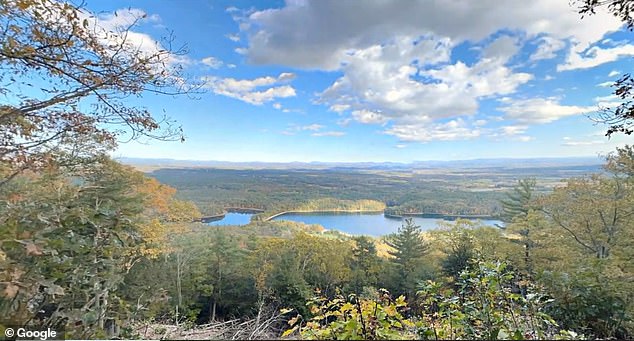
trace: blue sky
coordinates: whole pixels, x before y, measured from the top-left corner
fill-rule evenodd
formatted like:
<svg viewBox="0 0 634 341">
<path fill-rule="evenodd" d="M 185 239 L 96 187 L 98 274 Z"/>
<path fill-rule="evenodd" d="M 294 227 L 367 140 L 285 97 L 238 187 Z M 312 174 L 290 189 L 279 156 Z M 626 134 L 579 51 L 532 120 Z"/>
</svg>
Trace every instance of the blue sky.
<svg viewBox="0 0 634 341">
<path fill-rule="evenodd" d="M 105 26 L 147 14 L 133 30 L 141 40 L 159 40 L 170 29 L 176 37 L 175 45 L 187 44 L 189 53 L 174 60 L 182 64 L 191 79 L 204 82 L 205 92 L 197 99 L 148 95 L 130 101 L 132 105 L 142 105 L 159 114 L 164 111 L 182 125 L 186 136 L 185 143 L 148 141 L 121 144 L 113 156 L 236 161 L 395 161 L 472 159 L 477 158 L 590 156 L 608 153 L 632 138 L 624 136 L 604 137 L 605 126 L 596 125 L 586 116 L 616 102 L 609 85 L 628 69 L 634 55 L 633 33 L 623 31 L 619 21 L 603 11 L 582 20 L 566 0 L 508 1 L 384 1 L 366 2 L 325 0 L 312 2 L 300 0 L 261 2 L 233 1 L 92 1 L 87 6 Z"/>
</svg>

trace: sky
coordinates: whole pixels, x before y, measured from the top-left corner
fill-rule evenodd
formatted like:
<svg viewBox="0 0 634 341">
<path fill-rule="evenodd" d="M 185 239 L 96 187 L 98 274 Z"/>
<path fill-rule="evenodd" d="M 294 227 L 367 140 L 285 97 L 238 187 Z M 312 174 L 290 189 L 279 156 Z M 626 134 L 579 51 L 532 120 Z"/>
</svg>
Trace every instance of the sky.
<svg viewBox="0 0 634 341">
<path fill-rule="evenodd" d="M 597 156 L 632 141 L 630 136 L 616 135 L 609 139 L 603 135 L 607 129 L 588 118 L 602 107 L 614 106 L 619 100 L 611 95 L 613 82 L 629 70 L 634 54 L 633 33 L 624 30 L 621 21 L 600 9 L 596 15 L 582 18 L 567 0 L 503 1 L 498 0 L 414 1 L 348 1 L 332 0 L 244 1 L 89 1 L 86 6 L 103 26 L 132 22 L 130 18 L 144 16 L 133 29 L 135 39 L 146 46 L 167 46 L 161 38 L 171 31 L 175 37 L 172 46 L 187 45 L 187 55 L 173 57 L 173 62 L 182 65 L 190 80 L 202 83 L 204 91 L 195 98 L 148 95 L 130 100 L 130 105 L 144 106 L 161 116 L 164 112 L 183 126 L 186 142 L 145 141 L 124 143 L 112 154 L 116 157 L 167 158 L 189 160 L 292 162 L 326 161 L 331 162 L 446 160 L 487 158 Z"/>
</svg>

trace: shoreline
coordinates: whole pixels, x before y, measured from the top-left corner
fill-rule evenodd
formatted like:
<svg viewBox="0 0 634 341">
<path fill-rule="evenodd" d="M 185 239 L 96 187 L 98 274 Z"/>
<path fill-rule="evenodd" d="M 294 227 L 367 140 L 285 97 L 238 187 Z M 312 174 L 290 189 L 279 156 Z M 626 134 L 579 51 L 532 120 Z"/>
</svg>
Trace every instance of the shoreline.
<svg viewBox="0 0 634 341">
<path fill-rule="evenodd" d="M 435 213 L 405 213 L 401 215 L 390 214 L 379 210 L 313 210 L 309 211 L 286 211 L 275 214 L 263 220 L 264 221 L 269 221 L 277 217 L 287 214 L 319 213 L 383 213 L 384 217 L 395 219 L 402 219 L 408 217 L 435 218 L 445 220 L 468 219 L 475 219 L 498 220 L 498 218 L 488 215 L 450 215 Z"/>
<path fill-rule="evenodd" d="M 498 218 L 488 215 L 450 215 L 435 213 L 404 213 L 400 215 L 387 213 L 383 210 L 291 210 L 289 211 L 285 211 L 274 214 L 262 220 L 264 222 L 270 221 L 280 216 L 291 214 L 329 213 L 382 213 L 384 217 L 394 219 L 403 219 L 409 217 L 434 218 L 446 220 L 467 219 L 483 219 L 494 220 Z M 259 209 L 245 208 L 225 208 L 224 212 L 220 214 L 202 217 L 198 221 L 205 223 L 211 222 L 223 219 L 227 213 L 247 213 L 256 214 L 263 213 L 263 210 Z"/>
<path fill-rule="evenodd" d="M 384 213 L 384 216 L 388 218 L 402 219 L 408 217 L 434 218 L 444 219 L 449 220 L 454 219 L 481 219 L 494 220 L 498 220 L 500 218 L 489 215 L 457 215 L 434 213 L 404 213 L 400 215 L 394 214 Z"/>
<path fill-rule="evenodd" d="M 203 223 L 207 223 L 224 219 L 227 213 L 239 213 L 254 214 L 263 213 L 264 210 L 256 208 L 247 208 L 231 207 L 227 207 L 223 209 L 223 213 L 208 216 L 204 216 L 197 220 L 198 221 Z"/>
<path fill-rule="evenodd" d="M 384 210 L 302 210 L 300 211 L 295 210 L 291 211 L 286 211 L 275 214 L 263 220 L 264 222 L 269 221 L 279 216 L 287 214 L 292 214 L 315 213 L 384 213 Z"/>
</svg>

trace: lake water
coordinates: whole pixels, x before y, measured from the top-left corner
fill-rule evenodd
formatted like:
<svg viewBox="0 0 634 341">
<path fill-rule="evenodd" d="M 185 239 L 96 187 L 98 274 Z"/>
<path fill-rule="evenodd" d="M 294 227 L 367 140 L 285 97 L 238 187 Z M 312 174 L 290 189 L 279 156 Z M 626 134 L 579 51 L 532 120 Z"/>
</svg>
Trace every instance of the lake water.
<svg viewBox="0 0 634 341">
<path fill-rule="evenodd" d="M 234 213 L 228 212 L 223 219 L 207 223 L 207 224 L 212 226 L 233 225 L 245 225 L 249 223 L 251 218 L 253 214 L 241 213 Z"/>
<path fill-rule="evenodd" d="M 287 220 L 309 224 L 319 224 L 330 230 L 338 230 L 349 234 L 358 235 L 362 235 L 379 236 L 397 232 L 399 227 L 404 223 L 402 219 L 386 218 L 383 214 L 351 213 L 292 213 L 279 216 L 272 220 Z M 421 226 L 421 230 L 428 230 L 436 228 L 442 219 L 432 218 L 413 217 L 415 224 Z M 480 220 L 484 225 L 493 226 L 497 224 L 503 225 L 502 221 L 494 220 Z"/>
<path fill-rule="evenodd" d="M 381 213 L 293 213 L 281 215 L 272 220 L 283 220 L 299 222 L 307 224 L 318 224 L 329 230 L 336 230 L 355 235 L 362 235 L 379 236 L 397 232 L 404 222 L 400 219 L 387 218 Z M 231 225 L 245 225 L 249 223 L 253 214 L 245 213 L 227 213 L 223 219 L 208 223 L 208 225 L 216 226 Z M 421 226 L 421 230 L 428 230 L 436 228 L 442 219 L 432 218 L 413 217 L 415 224 Z M 492 226 L 503 223 L 497 220 L 480 220 L 485 225 Z"/>
</svg>

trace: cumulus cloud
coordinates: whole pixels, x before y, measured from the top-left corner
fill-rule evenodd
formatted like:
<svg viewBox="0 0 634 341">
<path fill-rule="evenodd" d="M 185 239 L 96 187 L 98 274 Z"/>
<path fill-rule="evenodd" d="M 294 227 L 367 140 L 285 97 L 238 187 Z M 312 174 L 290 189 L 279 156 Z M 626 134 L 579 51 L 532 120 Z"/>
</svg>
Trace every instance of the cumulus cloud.
<svg viewBox="0 0 634 341">
<path fill-rule="evenodd" d="M 551 59 L 556 57 L 556 53 L 565 47 L 566 45 L 564 41 L 559 39 L 551 38 L 553 37 L 544 36 L 539 39 L 540 43 L 537 48 L 535 52 L 528 58 L 532 61 L 547 59 Z"/>
<path fill-rule="evenodd" d="M 216 69 L 220 68 L 223 64 L 223 62 L 215 57 L 210 56 L 202 59 L 201 61 L 203 64 L 208 66 L 214 69 Z"/>
<path fill-rule="evenodd" d="M 412 124 L 395 124 L 384 132 L 387 134 L 397 136 L 401 141 L 428 142 L 438 140 L 445 141 L 471 139 L 481 136 L 481 130 L 477 128 L 469 127 L 463 119 L 455 119 L 445 123 L 423 124 L 418 123 Z"/>
<path fill-rule="evenodd" d="M 396 0 L 367 3 L 361 6 L 349 2 L 333 0 L 316 1 L 291 1 L 281 8 L 256 11 L 246 19 L 250 22 L 248 56 L 251 61 L 257 64 L 280 64 L 312 69 L 337 69 L 344 54 L 350 49 L 365 49 L 374 44 L 388 41 L 394 36 L 417 36 L 431 34 L 447 38 L 456 44 L 466 40 L 480 41 L 503 28 L 525 32 L 531 37 L 546 33 L 554 39 L 575 39 L 575 49 L 586 49 L 591 43 L 601 40 L 606 33 L 617 30 L 623 23 L 600 9 L 596 15 L 585 18 L 581 25 L 579 15 L 567 2 L 554 2 L 550 0 L 539 0 L 526 2 L 486 0 L 450 2 L 417 1 L 405 3 Z"/>
<path fill-rule="evenodd" d="M 173 53 L 164 53 L 165 47 L 157 40 L 153 38 L 148 34 L 136 31 L 137 26 L 147 23 L 159 23 L 161 19 L 157 14 L 149 14 L 140 9 L 134 8 L 128 8 L 94 15 L 84 11 L 77 11 L 77 19 L 79 23 L 78 27 L 85 27 L 88 33 L 103 41 L 104 46 L 112 46 L 116 49 L 121 45 L 126 46 L 130 51 L 134 51 L 134 55 L 129 55 L 130 58 L 142 58 L 150 56 L 160 55 L 162 58 L 161 62 L 168 68 L 179 64 L 184 66 L 193 62 L 186 56 Z M 55 13 L 50 13 L 50 20 L 59 21 L 60 19 L 55 17 Z M 113 50 L 110 54 L 115 54 L 119 51 Z M 87 24 L 84 26 L 84 20 Z"/>
<path fill-rule="evenodd" d="M 634 53 L 628 44 L 595 46 L 608 33 L 618 30 L 623 23 L 602 9 L 580 23 L 579 14 L 564 1 L 540 0 L 524 2 L 490 0 L 468 1 L 416 1 L 406 2 L 391 0 L 367 3 L 361 6 L 345 1 L 323 0 L 319 1 L 287 1 L 283 7 L 250 12 L 240 19 L 241 32 L 247 39 L 247 46 L 239 50 L 251 63 L 282 65 L 301 69 L 335 71 L 341 75 L 318 95 L 316 101 L 344 117 L 339 120 L 347 125 L 351 121 L 384 126 L 384 133 L 395 136 L 404 141 L 420 141 L 468 139 L 487 135 L 508 136 L 525 142 L 532 139 L 524 134 L 486 128 L 487 122 L 474 123 L 471 118 L 480 111 L 480 101 L 487 99 L 497 99 L 514 93 L 522 86 L 533 80 L 534 76 L 513 65 L 520 58 L 535 61 L 554 58 L 565 49 L 567 59 L 556 68 L 560 71 L 593 67 Z M 502 101 L 503 119 L 512 121 L 507 127 L 551 122 L 563 117 L 590 112 L 595 108 L 563 105 L 553 98 Z M 477 47 L 475 60 L 461 60 L 451 56 L 454 48 L 466 40 Z M 528 43 L 537 47 L 530 56 L 517 53 Z"/>
<path fill-rule="evenodd" d="M 472 66 L 460 61 L 449 65 L 450 46 L 447 40 L 430 37 L 414 39 L 406 38 L 399 38 L 386 45 L 376 45 L 363 50 L 349 51 L 343 67 L 343 76 L 339 78 L 320 94 L 319 102 L 329 105 L 332 111 L 342 112 L 349 110 L 353 119 L 364 124 L 385 124 L 390 121 L 395 125 L 386 132 L 412 141 L 416 135 L 422 141 L 428 141 L 430 136 L 446 140 L 447 133 L 435 133 L 424 127 L 435 121 L 465 115 L 472 115 L 477 112 L 479 99 L 495 95 L 512 94 L 519 86 L 534 78 L 531 74 L 514 71 L 505 64 L 518 51 L 515 39 L 503 35 L 492 42 L 481 51 L 483 58 Z M 415 129 L 419 133 L 405 134 L 403 129 Z M 474 136 L 471 132 L 461 135 L 467 138 Z"/>
<path fill-rule="evenodd" d="M 591 68 L 606 63 L 615 61 L 622 57 L 634 55 L 634 45 L 629 44 L 627 45 L 623 45 L 610 48 L 601 48 L 597 46 L 594 46 L 580 53 L 570 53 L 565 63 L 557 66 L 557 71 L 564 71 L 578 69 Z"/>
<path fill-rule="evenodd" d="M 552 122 L 565 117 L 589 113 L 596 110 L 597 106 L 585 106 L 561 105 L 557 98 L 532 98 L 528 99 L 512 100 L 504 106 L 498 108 L 498 110 L 505 113 L 505 118 L 525 124 L 540 124 Z"/>
<path fill-rule="evenodd" d="M 385 123 L 388 119 L 379 113 L 367 110 L 356 110 L 352 112 L 352 117 L 359 122 L 369 124 Z"/>
<path fill-rule="evenodd" d="M 251 104 L 258 105 L 275 100 L 277 98 L 292 97 L 296 95 L 295 89 L 289 85 L 280 85 L 280 83 L 288 82 L 294 78 L 294 74 L 290 73 L 283 73 L 276 77 L 269 76 L 252 79 L 241 80 L 230 78 L 204 77 L 205 87 L 210 89 L 216 94 L 238 99 Z"/>
</svg>

